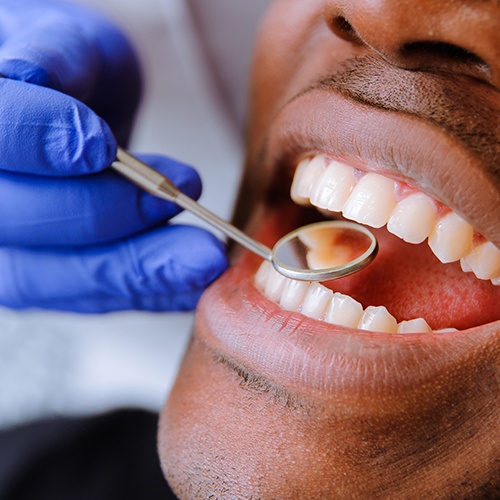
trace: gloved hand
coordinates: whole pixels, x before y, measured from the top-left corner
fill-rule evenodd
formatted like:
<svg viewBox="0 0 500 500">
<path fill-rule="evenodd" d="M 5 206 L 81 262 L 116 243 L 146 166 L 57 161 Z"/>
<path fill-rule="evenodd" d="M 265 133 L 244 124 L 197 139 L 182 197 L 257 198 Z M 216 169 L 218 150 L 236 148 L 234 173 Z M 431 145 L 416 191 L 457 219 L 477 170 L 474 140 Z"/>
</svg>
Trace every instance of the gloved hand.
<svg viewBox="0 0 500 500">
<path fill-rule="evenodd" d="M 117 137 L 122 144 L 128 135 L 140 88 L 139 68 L 131 47 L 119 31 L 101 16 L 82 7 L 53 0 L 1 0 L 0 5 L 0 117 L 0 304 L 15 308 L 37 307 L 87 312 L 100 312 L 123 309 L 174 310 L 193 308 L 204 288 L 226 269 L 227 263 L 222 244 L 207 232 L 192 227 L 163 225 L 180 211 L 178 207 L 149 195 L 106 168 L 115 159 Z M 142 158 L 167 175 L 188 195 L 197 198 L 202 190 L 199 177 L 192 168 L 166 158 L 151 156 Z"/>
</svg>

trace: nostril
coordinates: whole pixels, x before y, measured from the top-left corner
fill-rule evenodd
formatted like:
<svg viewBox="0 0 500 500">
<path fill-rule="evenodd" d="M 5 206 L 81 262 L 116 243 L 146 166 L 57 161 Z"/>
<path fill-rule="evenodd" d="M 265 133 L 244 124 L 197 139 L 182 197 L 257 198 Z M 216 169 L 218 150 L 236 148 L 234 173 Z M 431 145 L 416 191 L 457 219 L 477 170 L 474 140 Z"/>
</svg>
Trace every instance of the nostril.
<svg viewBox="0 0 500 500">
<path fill-rule="evenodd" d="M 404 45 L 401 50 L 404 57 L 412 57 L 422 55 L 430 58 L 437 57 L 446 60 L 454 61 L 460 63 L 475 65 L 486 65 L 486 63 L 479 57 L 465 49 L 456 45 L 442 42 L 430 41 L 422 41 L 418 42 L 414 42 Z"/>
<path fill-rule="evenodd" d="M 354 27 L 353 27 L 345 17 L 341 16 L 337 16 L 330 19 L 329 24 L 331 29 L 336 35 L 345 40 L 350 42 L 354 42 L 359 44 L 363 42 L 362 41 Z"/>
<path fill-rule="evenodd" d="M 459 46 L 450 43 L 431 41 L 420 41 L 408 43 L 400 49 L 400 55 L 403 61 L 406 61 L 409 66 L 421 69 L 434 70 L 438 69 L 461 73 L 480 78 L 491 77 L 492 71 L 489 65 L 481 58 L 475 54 Z"/>
</svg>

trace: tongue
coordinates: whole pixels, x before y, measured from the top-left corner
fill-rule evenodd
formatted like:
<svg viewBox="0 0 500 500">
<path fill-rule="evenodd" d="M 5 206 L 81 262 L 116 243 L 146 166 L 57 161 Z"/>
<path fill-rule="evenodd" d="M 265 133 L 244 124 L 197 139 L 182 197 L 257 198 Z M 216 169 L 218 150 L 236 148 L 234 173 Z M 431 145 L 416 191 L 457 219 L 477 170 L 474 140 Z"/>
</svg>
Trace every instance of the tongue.
<svg viewBox="0 0 500 500">
<path fill-rule="evenodd" d="M 461 269 L 459 263 L 445 264 L 440 263 L 430 250 L 427 244 L 413 245 L 406 243 L 383 229 L 373 230 L 379 242 L 379 253 L 373 263 L 357 274 L 324 284 L 331 289 L 349 295 L 362 303 L 363 307 L 384 305 L 398 321 L 423 317 L 433 329 L 450 328 L 465 329 L 494 321 L 500 319 L 500 287 L 495 287 L 488 281 L 481 281 L 470 273 L 464 273 Z"/>
</svg>

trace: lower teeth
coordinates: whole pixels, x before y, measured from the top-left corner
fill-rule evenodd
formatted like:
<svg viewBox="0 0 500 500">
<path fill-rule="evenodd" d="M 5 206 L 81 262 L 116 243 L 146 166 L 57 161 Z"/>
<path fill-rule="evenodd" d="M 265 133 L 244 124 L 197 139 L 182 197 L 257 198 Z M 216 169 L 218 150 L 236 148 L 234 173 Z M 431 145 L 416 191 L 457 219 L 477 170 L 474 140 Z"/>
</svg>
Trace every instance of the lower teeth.
<svg viewBox="0 0 500 500">
<path fill-rule="evenodd" d="M 297 312 L 314 319 L 345 327 L 381 333 L 431 333 L 432 329 L 422 317 L 402 322 L 398 324 L 395 318 L 382 306 L 369 306 L 364 311 L 361 304 L 349 296 L 334 292 L 317 283 L 302 282 L 286 278 L 278 273 L 269 261 L 264 261 L 257 272 L 255 278 L 255 283 L 258 289 L 269 299 L 278 304 L 285 310 Z M 450 327 L 449 329 L 433 331 L 435 333 L 444 333 L 458 331 Z"/>
</svg>

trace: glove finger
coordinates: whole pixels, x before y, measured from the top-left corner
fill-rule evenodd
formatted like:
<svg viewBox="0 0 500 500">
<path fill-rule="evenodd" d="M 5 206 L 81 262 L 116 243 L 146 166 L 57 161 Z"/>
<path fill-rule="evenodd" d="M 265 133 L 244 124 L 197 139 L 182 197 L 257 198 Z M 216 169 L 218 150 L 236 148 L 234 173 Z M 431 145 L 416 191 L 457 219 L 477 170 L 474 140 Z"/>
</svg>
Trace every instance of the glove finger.
<svg viewBox="0 0 500 500">
<path fill-rule="evenodd" d="M 87 40 L 76 22 L 64 16 L 50 17 L 32 21 L 29 25 L 7 38 L 0 48 L 0 74 L 8 78 L 51 88 L 63 92 L 83 101 L 89 98 L 95 87 L 98 75 L 101 70 L 102 62 L 96 48 Z"/>
<path fill-rule="evenodd" d="M 0 169 L 51 176 L 87 174 L 101 170 L 112 163 L 116 154 L 116 143 L 112 133 L 107 124 L 86 106 L 75 99 L 53 90 L 21 82 L 0 79 L 0 152 Z"/>
<path fill-rule="evenodd" d="M 182 210 L 176 205 L 153 196 L 111 170 L 83 177 L 62 178 L 44 177 L 0 172 L 0 245 L 21 246 L 66 246 L 89 245 L 116 240 L 149 228 L 174 216 Z M 179 189 L 192 198 L 197 199 L 201 193 L 201 181 L 196 171 L 191 167 L 161 156 L 141 155 L 142 159 L 167 176 Z"/>
<path fill-rule="evenodd" d="M 90 313 L 97 313 L 128 309 L 139 309 L 157 311 L 189 310 L 194 308 L 203 290 L 228 267 L 222 244 L 212 235 L 199 228 L 187 226 L 167 226 L 135 238 L 126 240 L 114 245 L 81 250 L 68 249 L 62 250 L 14 248 L 0 248 L 0 303 L 8 307 L 19 309 L 33 307 Z"/>
</svg>

